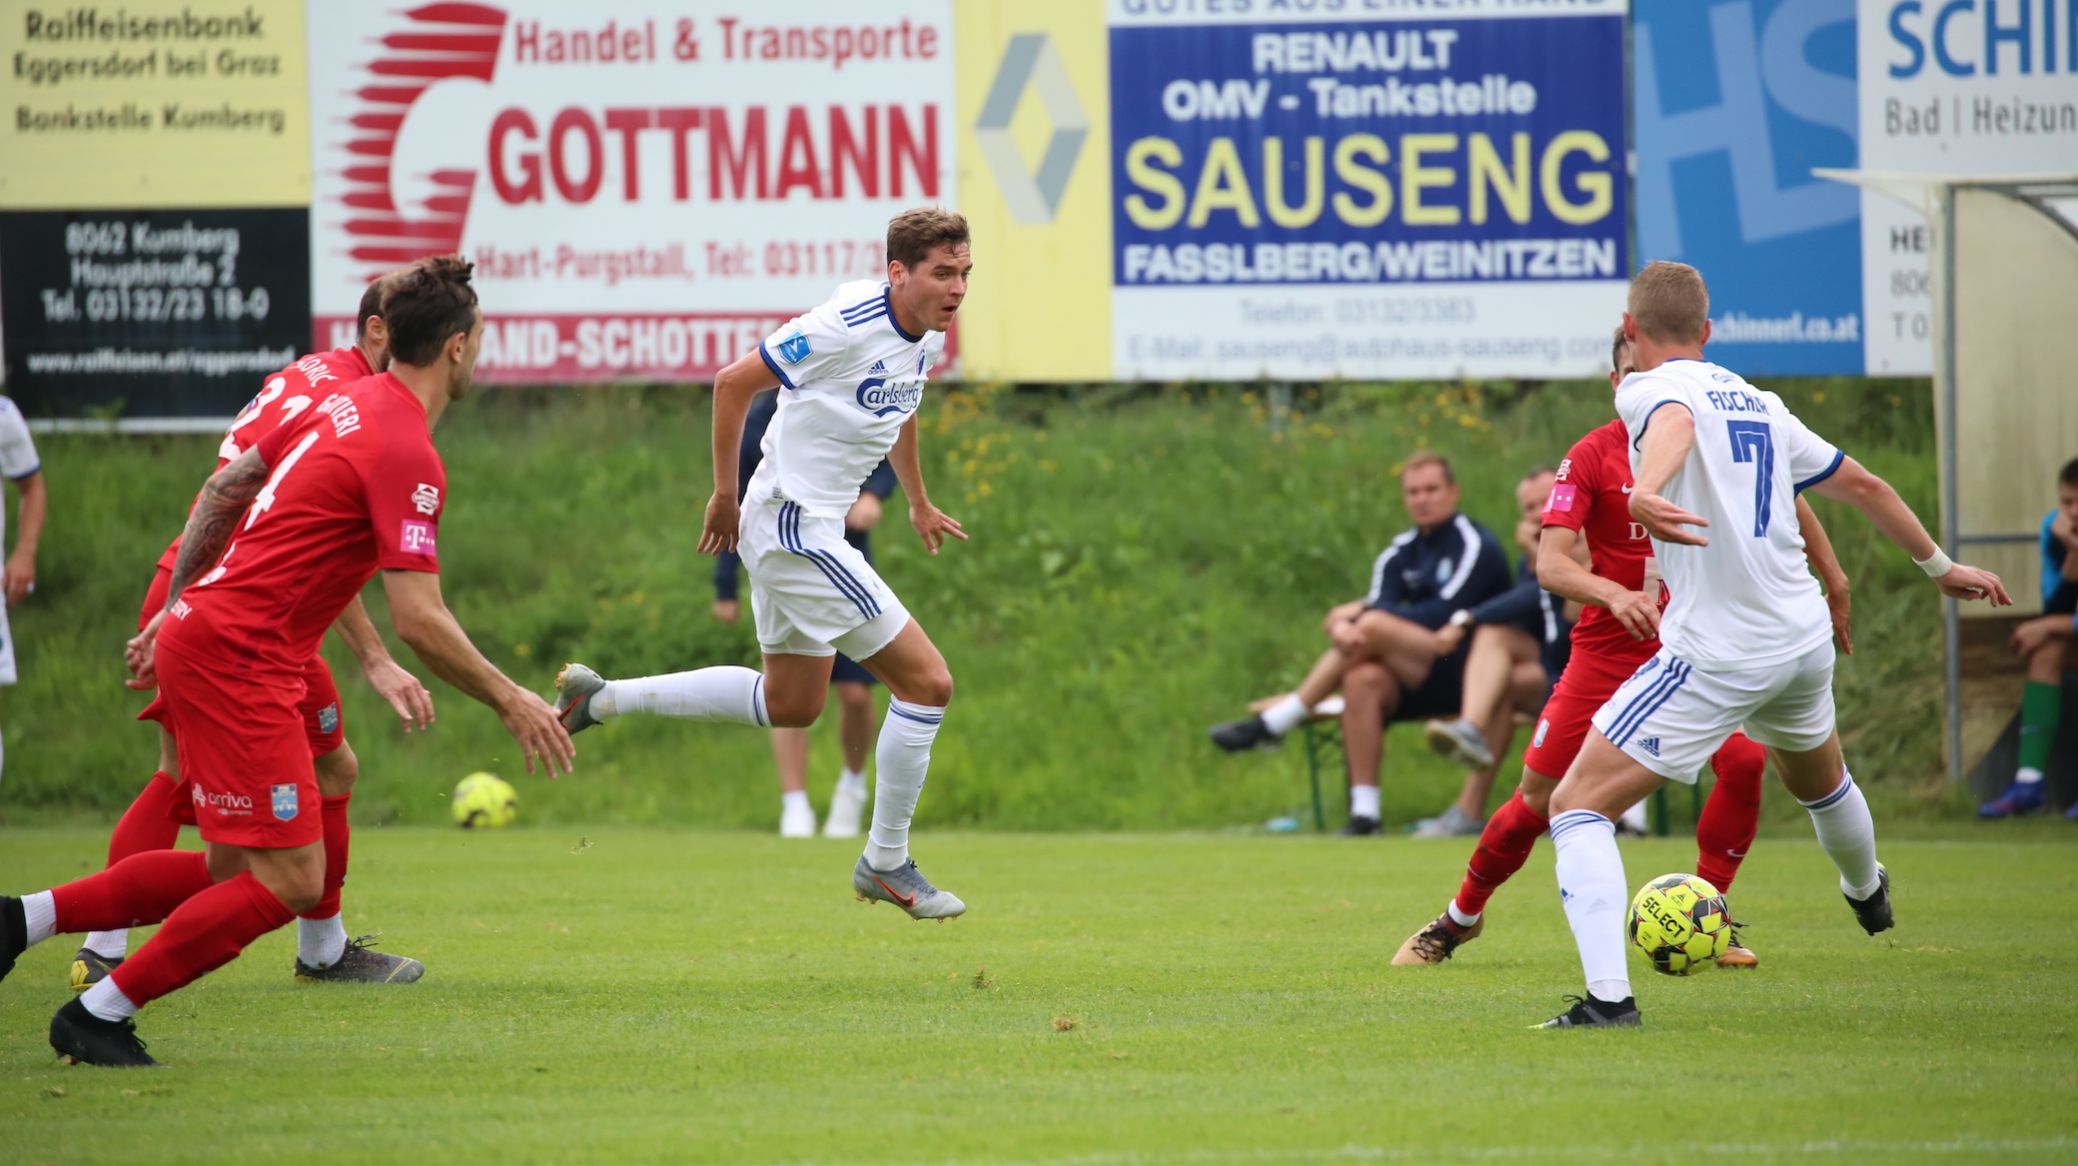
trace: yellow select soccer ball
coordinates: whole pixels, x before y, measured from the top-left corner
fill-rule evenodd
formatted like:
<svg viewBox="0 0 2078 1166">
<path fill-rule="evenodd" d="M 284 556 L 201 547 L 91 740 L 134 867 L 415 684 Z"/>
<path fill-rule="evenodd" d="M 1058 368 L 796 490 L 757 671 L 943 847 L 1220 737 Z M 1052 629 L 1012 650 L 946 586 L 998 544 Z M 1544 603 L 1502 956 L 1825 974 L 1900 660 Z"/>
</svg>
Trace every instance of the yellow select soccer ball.
<svg viewBox="0 0 2078 1166">
<path fill-rule="evenodd" d="M 464 829 L 504 827 L 514 821 L 517 815 L 517 793 L 513 786 L 490 772 L 476 772 L 462 779 L 453 792 L 451 809 L 455 822 Z"/>
<path fill-rule="evenodd" d="M 1724 897 L 1712 884 L 1694 875 L 1679 873 L 1658 876 L 1641 888 L 1633 902 L 1628 930 L 1631 941 L 1660 973 L 1682 976 L 1712 967 L 1730 944 L 1732 927 Z"/>
</svg>

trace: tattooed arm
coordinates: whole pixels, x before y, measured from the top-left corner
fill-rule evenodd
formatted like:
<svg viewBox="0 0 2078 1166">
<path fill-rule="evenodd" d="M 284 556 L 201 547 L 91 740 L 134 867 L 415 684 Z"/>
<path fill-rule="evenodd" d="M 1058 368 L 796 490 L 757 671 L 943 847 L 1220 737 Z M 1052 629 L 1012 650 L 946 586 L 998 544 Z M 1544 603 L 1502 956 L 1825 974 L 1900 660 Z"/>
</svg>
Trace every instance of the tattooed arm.
<svg viewBox="0 0 2078 1166">
<path fill-rule="evenodd" d="M 214 474 L 205 484 L 190 515 L 183 534 L 168 593 L 167 610 L 172 608 L 186 585 L 216 562 L 228 544 L 234 527 L 266 483 L 268 468 L 256 447 L 248 450 Z M 126 645 L 125 660 L 134 677 L 125 683 L 134 690 L 156 687 L 153 641 L 166 613 L 162 610 Z"/>
</svg>

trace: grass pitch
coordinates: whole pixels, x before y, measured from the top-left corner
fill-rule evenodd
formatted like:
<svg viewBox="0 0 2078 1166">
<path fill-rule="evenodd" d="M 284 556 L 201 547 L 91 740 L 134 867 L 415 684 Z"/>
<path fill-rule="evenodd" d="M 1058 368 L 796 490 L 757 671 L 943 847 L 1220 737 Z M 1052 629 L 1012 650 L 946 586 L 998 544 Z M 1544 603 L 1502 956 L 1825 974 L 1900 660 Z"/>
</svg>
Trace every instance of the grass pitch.
<svg viewBox="0 0 2078 1166">
<path fill-rule="evenodd" d="M 1152 1163 L 1555 1161 L 2069 1161 L 2078 1156 L 2072 963 L 2078 954 L 2078 831 L 2059 820 L 1887 842 L 1900 927 L 1876 939 L 1858 931 L 1809 835 L 1764 836 L 1733 898 L 1763 968 L 1669 981 L 1632 962 L 1647 1028 L 1617 1033 L 1527 1032 L 1581 986 L 1543 847 L 1490 908 L 1488 933 L 1440 969 L 1389 969 L 1390 954 L 1453 890 L 1468 843 L 1232 836 L 919 835 L 924 869 L 973 905 L 967 919 L 932 925 L 851 900 L 852 843 L 648 830 L 360 831 L 347 898 L 349 930 L 383 929 L 387 946 L 427 961 L 427 979 L 409 987 L 297 986 L 291 930 L 264 938 L 234 964 L 144 1012 L 140 1028 L 169 1070 L 121 1072 L 58 1066 L 45 1043 L 73 947 L 62 937 L 27 954 L 0 992 L 0 1160 L 23 1163 L 292 1161 L 1017 1163 L 1106 1166 Z M 10 829 L 0 850 L 0 887 L 31 890 L 85 872 L 106 841 L 99 831 Z M 1626 842 L 1630 881 L 1693 866 L 1692 842 Z"/>
</svg>

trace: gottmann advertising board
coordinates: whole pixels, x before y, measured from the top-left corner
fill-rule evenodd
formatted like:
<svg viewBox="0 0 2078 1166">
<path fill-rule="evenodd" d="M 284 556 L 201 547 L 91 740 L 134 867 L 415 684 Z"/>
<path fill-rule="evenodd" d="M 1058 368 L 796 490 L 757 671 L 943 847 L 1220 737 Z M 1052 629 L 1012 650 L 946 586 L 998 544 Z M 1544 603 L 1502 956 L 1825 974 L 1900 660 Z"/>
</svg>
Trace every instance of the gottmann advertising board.
<svg viewBox="0 0 2078 1166">
<path fill-rule="evenodd" d="M 312 100 L 331 113 L 313 129 L 312 286 L 317 346 L 329 347 L 351 332 L 354 303 L 370 277 L 431 251 L 457 251 L 474 262 L 488 323 L 478 375 L 489 381 L 703 380 L 752 347 L 777 323 L 825 300 L 841 281 L 885 275 L 884 224 L 904 208 L 954 201 L 952 6 L 944 0 L 845 5 L 827 0 L 779 5 L 607 0 L 586 4 L 517 0 L 509 4 L 313 5 L 310 14 Z"/>
</svg>

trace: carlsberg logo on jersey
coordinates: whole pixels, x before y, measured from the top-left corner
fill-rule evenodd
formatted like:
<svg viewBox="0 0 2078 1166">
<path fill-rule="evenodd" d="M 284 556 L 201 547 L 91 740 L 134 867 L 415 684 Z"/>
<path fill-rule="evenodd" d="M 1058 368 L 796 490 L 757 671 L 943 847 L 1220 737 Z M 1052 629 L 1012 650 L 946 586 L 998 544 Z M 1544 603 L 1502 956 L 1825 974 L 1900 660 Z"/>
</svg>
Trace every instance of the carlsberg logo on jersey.
<svg viewBox="0 0 2078 1166">
<path fill-rule="evenodd" d="M 920 404 L 923 388 L 923 382 L 907 382 L 889 385 L 880 377 L 869 377 L 858 385 L 856 396 L 859 406 L 876 416 L 914 412 Z"/>
</svg>

